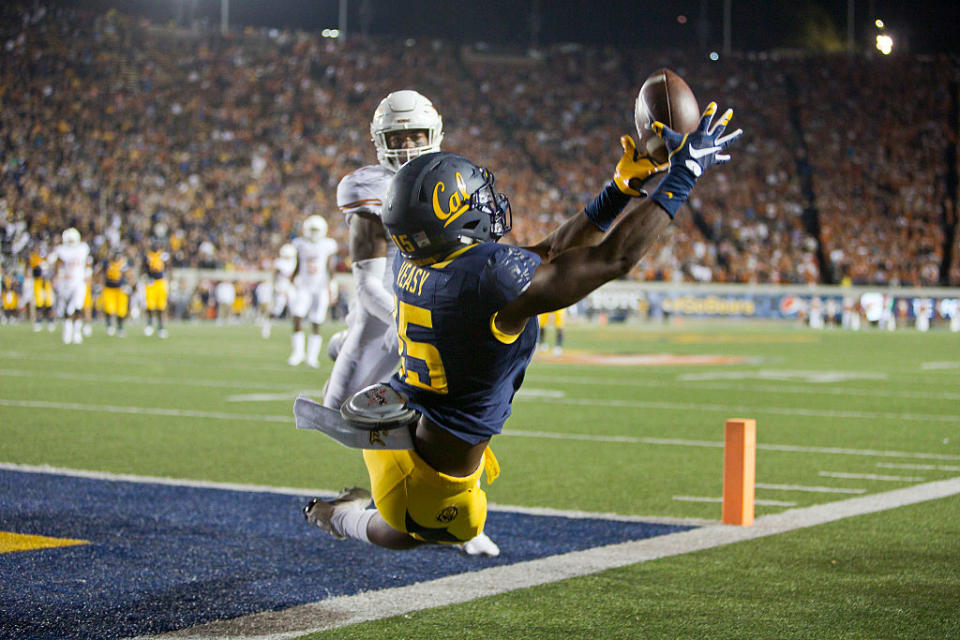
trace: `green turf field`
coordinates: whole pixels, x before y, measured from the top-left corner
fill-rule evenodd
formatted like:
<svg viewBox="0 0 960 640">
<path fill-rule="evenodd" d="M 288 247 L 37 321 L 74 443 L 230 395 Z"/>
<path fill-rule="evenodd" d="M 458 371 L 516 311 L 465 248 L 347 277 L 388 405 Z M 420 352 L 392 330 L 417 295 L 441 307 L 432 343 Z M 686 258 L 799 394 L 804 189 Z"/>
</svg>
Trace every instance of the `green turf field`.
<svg viewBox="0 0 960 640">
<path fill-rule="evenodd" d="M 960 476 L 960 335 L 944 331 L 813 331 L 790 324 L 689 322 L 672 326 L 568 327 L 564 356 L 539 357 L 531 366 L 504 433 L 492 443 L 504 473 L 487 492 L 492 504 L 677 518 L 719 520 L 724 419 L 754 417 L 758 424 L 757 516 Z M 950 638 L 960 629 L 960 499 L 954 497 L 611 571 L 469 603 L 329 632 L 320 638 L 390 638 L 442 637 L 455 626 L 461 638 Z M 299 391 L 317 398 L 330 366 L 317 370 L 287 367 L 289 328 L 279 325 L 267 341 L 254 326 L 172 325 L 170 340 L 144 337 L 135 324 L 124 339 L 106 337 L 101 326 L 83 345 L 62 346 L 58 333 L 34 333 L 23 324 L 0 327 L 0 462 L 250 484 L 329 490 L 368 482 L 360 456 L 316 434 L 294 429 L 291 403 Z M 738 363 L 690 364 L 688 356 L 735 357 Z M 609 364 L 599 356 L 636 355 L 632 363 Z"/>
</svg>

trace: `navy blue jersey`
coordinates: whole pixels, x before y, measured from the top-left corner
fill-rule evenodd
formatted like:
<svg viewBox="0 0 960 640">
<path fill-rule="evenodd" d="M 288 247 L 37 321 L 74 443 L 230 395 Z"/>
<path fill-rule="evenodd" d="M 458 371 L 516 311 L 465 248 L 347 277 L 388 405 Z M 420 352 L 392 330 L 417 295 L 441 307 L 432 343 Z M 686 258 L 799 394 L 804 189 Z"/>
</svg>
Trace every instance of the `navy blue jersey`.
<svg viewBox="0 0 960 640">
<path fill-rule="evenodd" d="M 391 387 L 409 396 L 409 405 L 461 439 L 474 445 L 499 433 L 510 414 L 513 396 L 519 388 L 537 343 L 538 325 L 535 319 L 528 322 L 521 334 L 513 336 L 497 331 L 493 324 L 494 314 L 526 290 L 540 261 L 539 256 L 523 249 L 492 243 L 479 243 L 461 250 L 450 260 L 423 267 L 415 266 L 398 254 L 394 264 L 394 289 L 397 299 L 397 317 L 401 351 L 401 367 L 390 381 Z"/>
</svg>

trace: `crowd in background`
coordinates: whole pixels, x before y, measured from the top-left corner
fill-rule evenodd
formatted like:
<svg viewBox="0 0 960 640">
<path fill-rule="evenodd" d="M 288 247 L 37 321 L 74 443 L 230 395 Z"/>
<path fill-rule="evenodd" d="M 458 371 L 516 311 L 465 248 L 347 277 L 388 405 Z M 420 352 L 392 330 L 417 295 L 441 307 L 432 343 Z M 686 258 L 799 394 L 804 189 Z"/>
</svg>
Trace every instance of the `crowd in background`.
<svg viewBox="0 0 960 640">
<path fill-rule="evenodd" d="M 688 207 L 631 276 L 647 280 L 781 283 L 849 282 L 857 284 L 937 285 L 945 242 L 941 207 L 953 207 L 946 190 L 948 166 L 950 82 L 957 78 L 957 63 L 948 59 L 790 58 L 751 55 L 717 63 L 683 52 L 628 51 L 572 45 L 550 47 L 532 55 L 498 57 L 441 41 L 334 40 L 303 32 L 245 29 L 223 36 L 212 30 L 184 30 L 114 13 L 95 15 L 79 9 L 24 9 L 15 3 L 0 10 L 0 219 L 6 269 L 17 269 L 17 255 L 39 241 L 54 244 L 63 228 L 77 227 L 96 255 L 115 246 L 141 248 L 153 235 L 164 238 L 174 268 L 266 269 L 306 216 L 323 214 L 341 247 L 339 270 L 347 271 L 347 230 L 335 205 L 338 179 L 357 167 L 376 162 L 368 125 L 378 101 L 390 91 L 412 87 L 431 99 L 444 118 L 444 147 L 491 169 L 514 207 L 512 243 L 532 243 L 581 208 L 608 182 L 620 153 L 619 136 L 633 131 L 633 102 L 644 76 L 665 65 L 683 75 L 701 99 L 735 109 L 734 124 L 746 130 L 731 163 L 700 180 Z M 960 264 L 955 246 L 948 282 L 960 286 Z M 819 236 L 809 222 L 813 209 L 819 214 Z"/>
</svg>

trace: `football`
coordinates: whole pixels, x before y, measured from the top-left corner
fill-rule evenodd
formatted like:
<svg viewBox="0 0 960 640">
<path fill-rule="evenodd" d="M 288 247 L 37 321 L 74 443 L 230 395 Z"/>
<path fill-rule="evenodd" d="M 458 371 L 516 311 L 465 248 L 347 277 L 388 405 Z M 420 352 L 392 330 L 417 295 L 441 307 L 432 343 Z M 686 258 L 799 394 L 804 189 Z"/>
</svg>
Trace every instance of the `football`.
<svg viewBox="0 0 960 640">
<path fill-rule="evenodd" d="M 641 87 L 635 103 L 635 120 L 638 136 L 638 151 L 651 155 L 658 163 L 666 162 L 668 157 L 664 142 L 650 129 L 651 122 L 658 121 L 680 133 L 689 133 L 696 129 L 701 114 L 695 95 L 684 79 L 670 69 L 662 68 L 649 75 Z"/>
</svg>

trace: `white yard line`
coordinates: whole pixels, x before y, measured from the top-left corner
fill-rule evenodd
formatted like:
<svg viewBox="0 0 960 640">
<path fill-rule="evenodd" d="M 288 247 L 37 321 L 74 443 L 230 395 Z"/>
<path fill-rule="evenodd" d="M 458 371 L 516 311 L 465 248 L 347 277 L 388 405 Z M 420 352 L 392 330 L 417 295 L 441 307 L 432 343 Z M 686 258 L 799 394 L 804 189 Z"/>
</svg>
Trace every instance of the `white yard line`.
<svg viewBox="0 0 960 640">
<path fill-rule="evenodd" d="M 960 361 L 942 361 L 940 362 L 926 362 L 921 364 L 921 369 L 926 370 L 960 369 Z"/>
<path fill-rule="evenodd" d="M 292 390 L 291 385 L 285 384 L 254 382 L 236 382 L 213 379 L 203 379 L 176 377 L 163 377 L 116 375 L 84 374 L 65 372 L 40 372 L 17 369 L 0 369 L 0 377 L 6 376 L 15 377 L 38 377 L 46 379 L 57 379 L 83 381 L 98 383 L 113 382 L 152 385 L 166 384 L 239 389 L 276 389 L 291 390 L 290 393 L 296 394 L 299 390 Z"/>
<path fill-rule="evenodd" d="M 523 399 L 529 402 L 541 402 L 553 404 L 607 408 L 619 407 L 626 408 L 687 411 L 710 411 L 731 414 L 804 416 L 808 417 L 876 420 L 880 419 L 889 420 L 960 423 L 960 414 L 950 414 L 891 413 L 887 412 L 826 410 L 797 407 L 769 407 L 704 403 L 684 403 L 660 401 L 643 401 L 610 399 L 562 398 L 533 397 Z"/>
<path fill-rule="evenodd" d="M 292 410 L 290 416 L 278 416 L 177 409 L 91 404 L 30 400 L 13 400 L 0 398 L 0 406 L 7 406 L 27 408 L 97 412 L 141 415 L 160 415 L 174 417 L 263 422 L 286 422 L 292 425 L 294 421 Z"/>
<path fill-rule="evenodd" d="M 839 494 L 862 494 L 866 493 L 866 489 L 862 488 L 843 488 L 829 487 L 782 484 L 756 483 L 755 486 L 758 489 L 803 492 Z"/>
<path fill-rule="evenodd" d="M 736 384 L 729 383 L 707 382 L 679 378 L 648 380 L 625 377 L 587 377 L 544 375 L 532 374 L 527 376 L 527 380 L 540 384 L 545 383 L 554 383 L 611 387 L 621 387 L 674 388 L 681 386 L 698 390 L 703 389 L 725 391 L 763 392 L 768 393 L 841 396 L 882 397 L 892 397 L 937 400 L 960 400 L 960 393 L 871 389 L 851 389 L 839 386 L 809 385 L 796 386 L 780 385 L 754 384 L 752 380 L 744 380 Z"/>
<path fill-rule="evenodd" d="M 930 400 L 960 400 L 960 393 L 870 389 L 850 389 L 834 386 L 809 385 L 799 386 L 775 385 L 753 385 L 749 379 L 738 384 L 708 383 L 692 380 L 645 380 L 625 378 L 555 376 L 534 374 L 527 376 L 527 380 L 536 383 L 553 383 L 615 387 L 636 387 L 659 388 L 683 386 L 698 390 L 741 391 L 786 394 L 903 398 Z M 290 384 L 257 382 L 253 383 L 191 378 L 105 375 L 86 373 L 34 371 L 23 369 L 0 369 L 0 376 L 53 378 L 97 382 L 128 382 L 148 384 L 189 384 L 199 386 L 234 388 L 290 389 Z M 543 395 L 564 397 L 566 392 L 557 390 L 538 390 Z M 270 371 L 296 372 L 291 368 L 269 368 Z M 47 357 L 46 359 L 77 361 L 81 360 L 55 357 Z M 521 395 L 529 390 L 521 389 Z M 44 359 L 40 357 L 30 356 L 34 359 Z"/>
<path fill-rule="evenodd" d="M 0 462 L 0 470 L 14 471 L 32 473 L 50 474 L 88 479 L 164 485 L 251 492 L 263 492 L 296 495 L 310 497 L 318 496 L 331 497 L 340 492 L 275 486 L 243 484 L 161 477 L 126 474 L 57 467 L 46 465 L 30 465 Z"/>
<path fill-rule="evenodd" d="M 912 464 L 906 463 L 902 464 L 896 463 L 877 463 L 877 467 L 881 468 L 900 469 L 923 470 L 948 471 L 955 472 L 960 470 L 960 466 L 942 465 Z"/>
<path fill-rule="evenodd" d="M 158 407 L 141 407 L 30 400 L 0 399 L 0 406 L 57 410 L 71 410 L 138 415 L 160 415 L 185 418 L 285 423 L 294 424 L 292 413 L 288 416 L 173 409 Z M 508 429 L 503 432 L 502 437 L 522 437 L 580 441 L 591 441 L 675 446 L 723 448 L 723 441 L 713 441 L 589 434 L 577 434 Z M 803 453 L 859 456 L 908 458 L 929 460 L 960 461 L 960 455 L 930 453 L 819 447 L 783 444 L 758 444 L 757 449 L 764 450 Z"/>
<path fill-rule="evenodd" d="M 838 520 L 960 494 L 960 477 L 809 507 L 799 508 L 757 518 L 752 528 L 718 524 L 648 539 L 617 544 L 437 579 L 407 586 L 338 597 L 276 611 L 265 612 L 177 631 L 152 638 L 167 638 L 257 640 L 286 640 L 310 633 L 447 605 L 463 603 L 484 597 L 596 573 L 610 569 L 727 545 L 827 523 Z"/>
<path fill-rule="evenodd" d="M 228 369 L 232 371 L 241 370 L 263 372 L 295 372 L 295 369 L 287 365 L 267 366 L 251 364 L 238 364 L 234 362 L 230 362 L 223 357 L 216 358 L 213 354 L 197 354 L 190 352 L 183 357 L 197 355 L 200 359 L 209 358 L 201 363 L 204 368 L 213 369 Z M 60 362 L 75 363 L 86 366 L 90 361 L 90 356 L 77 353 L 75 349 L 68 349 L 76 355 L 37 354 L 13 351 L 0 352 L 0 358 L 4 361 L 11 359 L 17 359 L 35 361 Z M 155 360 L 139 357 L 123 357 L 119 352 L 111 352 L 109 363 L 148 367 L 156 364 Z M 244 358 L 244 360 L 255 361 L 259 358 Z M 131 351 L 131 355 L 138 353 Z"/>
<path fill-rule="evenodd" d="M 683 496 L 673 496 L 672 499 L 676 501 L 697 502 L 722 503 L 724 498 L 720 497 Z M 791 507 L 796 506 L 797 502 L 791 502 L 771 500 L 754 499 L 754 504 L 760 506 L 768 506 Z"/>
<path fill-rule="evenodd" d="M 846 479 L 859 479 L 877 481 L 900 482 L 922 482 L 925 478 L 921 477 L 897 476 L 859 473 L 819 471 L 818 475 L 822 477 L 826 477 Z"/>
</svg>

